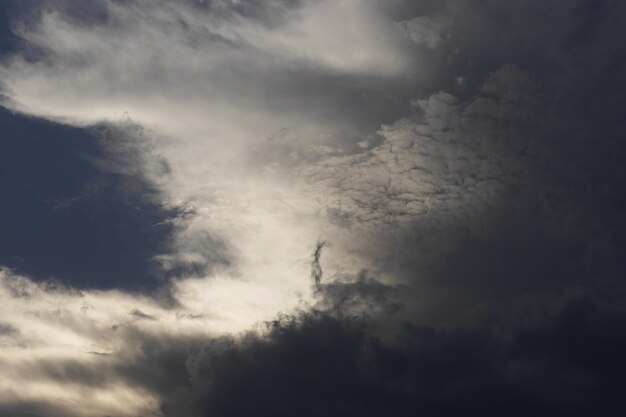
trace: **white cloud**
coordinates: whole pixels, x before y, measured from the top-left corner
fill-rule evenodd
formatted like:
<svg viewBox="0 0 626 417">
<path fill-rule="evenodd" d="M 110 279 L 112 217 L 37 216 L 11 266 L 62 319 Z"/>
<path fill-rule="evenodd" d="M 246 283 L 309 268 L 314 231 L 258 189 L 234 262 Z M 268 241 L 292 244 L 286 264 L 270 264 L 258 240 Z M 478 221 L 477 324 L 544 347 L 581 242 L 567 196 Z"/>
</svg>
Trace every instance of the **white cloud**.
<svg viewBox="0 0 626 417">
<path fill-rule="evenodd" d="M 242 332 L 251 328 L 261 320 L 270 320 L 285 304 L 278 288 L 252 282 L 217 277 L 212 280 L 192 279 L 175 283 L 173 288 L 180 305 L 168 309 L 151 298 L 117 291 L 73 290 L 54 283 L 36 283 L 7 269 L 0 268 L 0 350 L 2 354 L 0 360 L 0 404 L 25 404 L 26 408 L 38 403 L 59 409 L 59 415 L 71 416 L 116 415 L 124 416 L 159 415 L 158 395 L 147 386 L 134 383 L 128 369 L 147 360 L 143 344 L 147 337 L 157 341 L 206 339 L 224 334 Z M 56 415 L 51 407 L 45 415 Z"/>
<path fill-rule="evenodd" d="M 20 34 L 30 46 L 41 49 L 44 59 L 32 61 L 17 55 L 2 65 L 0 72 L 9 100 L 6 105 L 23 112 L 76 125 L 88 125 L 105 121 L 115 123 L 128 117 L 145 127 L 155 154 L 165 159 L 173 170 L 170 176 L 161 176 L 148 169 L 149 178 L 162 188 L 166 204 L 194 206 L 196 217 L 179 230 L 176 252 L 158 258 L 165 265 L 202 259 L 203 254 L 190 247 L 207 231 L 227 239 L 238 256 L 238 270 L 231 272 L 249 281 L 274 283 L 285 299 L 305 290 L 309 253 L 319 234 L 315 205 L 286 182 L 272 178 L 251 178 L 238 159 L 243 149 L 259 143 L 283 127 L 297 127 L 307 135 L 304 141 L 320 142 L 347 132 L 353 134 L 360 129 L 344 116 L 341 92 L 334 91 L 334 79 L 344 77 L 385 80 L 407 72 L 409 61 L 392 21 L 378 11 L 376 2 L 334 1 L 306 2 L 292 8 L 271 2 L 261 4 L 281 17 L 269 22 L 258 15 L 236 13 L 236 4 L 222 1 L 205 10 L 183 2 L 158 2 L 137 0 L 123 3 L 107 2 L 107 19 L 82 25 L 49 7 L 37 24 L 21 27 Z M 351 95 L 362 95 L 356 87 Z"/>
</svg>

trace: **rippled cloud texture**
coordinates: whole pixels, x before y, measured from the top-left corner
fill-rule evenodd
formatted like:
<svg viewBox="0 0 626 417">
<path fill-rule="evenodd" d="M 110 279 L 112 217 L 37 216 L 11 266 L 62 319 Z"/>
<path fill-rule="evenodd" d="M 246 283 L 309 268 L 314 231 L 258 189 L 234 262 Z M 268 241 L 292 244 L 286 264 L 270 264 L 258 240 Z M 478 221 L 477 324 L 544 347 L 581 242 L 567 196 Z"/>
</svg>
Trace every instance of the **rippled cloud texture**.
<svg viewBox="0 0 626 417">
<path fill-rule="evenodd" d="M 626 146 L 622 137 L 626 127 L 626 7 L 617 1 L 247 0 L 2 0 L 0 47 L 0 163 L 0 414 L 4 416 L 280 416 L 621 415 L 626 409 L 619 387 L 626 366 L 625 243 Z"/>
</svg>

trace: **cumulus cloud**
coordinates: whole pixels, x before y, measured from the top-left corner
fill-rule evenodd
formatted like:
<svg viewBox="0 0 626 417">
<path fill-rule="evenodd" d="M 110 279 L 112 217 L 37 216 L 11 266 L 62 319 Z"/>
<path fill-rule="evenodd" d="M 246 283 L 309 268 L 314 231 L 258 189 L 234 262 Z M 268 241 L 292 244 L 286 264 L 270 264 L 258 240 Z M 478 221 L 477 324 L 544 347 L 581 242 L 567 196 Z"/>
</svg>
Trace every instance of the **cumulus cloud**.
<svg viewBox="0 0 626 417">
<path fill-rule="evenodd" d="M 0 362 L 4 371 L 1 379 L 0 412 L 16 415 L 83 416 L 116 414 L 126 416 L 170 414 L 164 401 L 197 394 L 194 383 L 198 376 L 193 369 L 194 354 L 226 341 L 234 346 L 252 338 L 266 339 L 269 329 L 279 329 L 287 319 L 269 320 L 256 331 L 252 331 L 259 316 L 249 318 L 248 323 L 240 322 L 246 318 L 243 311 L 230 311 L 231 317 L 224 315 L 228 310 L 237 310 L 236 303 L 224 301 L 225 294 L 219 294 L 213 302 L 197 304 L 191 295 L 197 288 L 179 288 L 177 307 L 166 307 L 151 297 L 117 291 L 84 290 L 80 291 L 54 281 L 36 282 L 3 268 L 0 272 L 0 298 L 3 321 L 0 325 L 0 347 L 4 353 Z M 373 318 L 381 313 L 373 310 L 390 290 L 373 280 L 362 277 L 358 281 L 359 290 L 352 294 L 347 283 L 342 291 L 339 284 L 322 284 L 315 307 L 302 305 L 303 311 L 292 316 L 296 321 L 300 315 L 338 313 L 343 317 L 359 317 L 366 307 Z M 193 415 L 198 407 L 194 402 L 186 415 Z M 181 416 L 180 409 L 176 408 L 173 413 Z M 209 288 L 204 288 L 207 293 L 214 292 Z"/>
<path fill-rule="evenodd" d="M 392 342 L 375 336 L 371 322 L 341 319 L 327 315 L 306 314 L 298 317 L 287 317 L 273 324 L 265 337 L 251 335 L 239 342 L 228 339 L 215 340 L 190 356 L 188 366 L 192 379 L 192 392 L 167 400 L 164 407 L 165 415 L 177 415 L 185 404 L 193 403 L 197 406 L 190 416 L 291 415 L 295 412 L 307 416 L 336 415 L 379 415 L 383 414 L 439 416 L 460 413 L 487 415 L 586 415 L 590 413 L 617 413 L 624 408 L 610 383 L 621 372 L 610 366 L 621 354 L 604 361 L 602 353 L 615 352 L 625 343 L 623 327 L 609 324 L 614 320 L 623 324 L 623 312 L 602 310 L 590 301 L 574 301 L 542 327 L 525 329 L 508 340 L 477 331 L 466 330 L 442 331 L 428 327 L 409 327 L 402 330 Z M 579 337 L 590 338 L 583 351 L 570 350 L 567 346 Z M 610 335 L 594 330 L 595 326 L 609 326 L 618 331 Z"/>
<path fill-rule="evenodd" d="M 3 286 L 26 300 L 3 294 L 6 320 L 19 322 L 23 333 L 7 332 L 22 343 L 21 349 L 5 349 L 2 364 L 12 372 L 5 374 L 1 412 L 16 415 L 98 415 L 115 411 L 119 415 L 209 416 L 216 415 L 292 415 L 294 411 L 313 416 L 334 414 L 357 415 L 379 415 L 383 413 L 442 415 L 461 411 L 491 415 L 510 413 L 545 415 L 586 415 L 591 412 L 618 413 L 623 410 L 618 391 L 612 387 L 623 370 L 624 312 L 620 306 L 601 305 L 591 298 L 574 296 L 536 324 L 522 326 L 507 334 L 476 328 L 438 328 L 405 324 L 390 331 L 387 321 L 399 312 L 396 308 L 375 310 L 389 301 L 398 300 L 403 292 L 385 286 L 364 274 L 353 284 L 328 283 L 318 295 L 323 303 L 267 322 L 255 331 L 220 336 L 210 333 L 206 322 L 198 326 L 178 312 L 160 310 L 154 303 L 113 293 L 73 292 L 67 289 L 37 285 L 3 271 Z M 126 318 L 131 318 L 123 327 L 105 325 Z M 359 302 L 365 309 L 353 309 Z M 175 327 L 165 323 L 176 319 Z"/>
</svg>

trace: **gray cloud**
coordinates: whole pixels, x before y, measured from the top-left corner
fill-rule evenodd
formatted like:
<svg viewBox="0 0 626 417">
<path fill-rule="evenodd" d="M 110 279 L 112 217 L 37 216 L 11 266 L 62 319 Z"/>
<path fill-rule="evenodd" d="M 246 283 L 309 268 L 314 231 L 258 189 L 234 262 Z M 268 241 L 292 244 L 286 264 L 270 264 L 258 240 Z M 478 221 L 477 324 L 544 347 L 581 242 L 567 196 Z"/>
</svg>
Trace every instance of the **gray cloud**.
<svg viewBox="0 0 626 417">
<path fill-rule="evenodd" d="M 5 411 L 19 415 L 15 404 L 36 410 L 47 401 L 68 414 L 90 415 L 84 404 L 59 405 L 48 399 L 60 392 L 69 398 L 76 381 L 91 385 L 84 398 L 110 393 L 121 413 L 140 410 L 166 416 L 289 415 L 532 415 L 618 415 L 625 410 L 617 388 L 624 369 L 624 233 L 624 93 L 624 5 L 610 1 L 500 1 L 322 2 L 251 1 L 94 3 L 72 13 L 69 2 L 47 2 L 50 9 L 18 32 L 42 58 L 32 60 L 26 53 L 5 60 L 1 72 L 8 106 L 26 113 L 81 126 L 101 123 L 107 158 L 90 160 L 103 172 L 145 179 L 155 186 L 153 197 L 167 207 L 185 207 L 173 221 L 176 237 L 155 260 L 170 280 L 170 305 L 124 293 L 58 290 L 3 270 L 6 320 L 0 341 L 38 360 L 26 367 L 17 355 L 5 360 L 26 388 L 0 398 Z M 129 180 L 118 187 L 129 200 L 146 197 Z M 69 348 L 86 352 L 84 362 L 67 360 Z M 42 399 L 33 394 L 36 380 L 52 390 Z M 115 122 L 125 111 L 140 124 L 129 126 Z M 97 402 L 97 412 L 104 413 L 108 405 Z"/>
</svg>

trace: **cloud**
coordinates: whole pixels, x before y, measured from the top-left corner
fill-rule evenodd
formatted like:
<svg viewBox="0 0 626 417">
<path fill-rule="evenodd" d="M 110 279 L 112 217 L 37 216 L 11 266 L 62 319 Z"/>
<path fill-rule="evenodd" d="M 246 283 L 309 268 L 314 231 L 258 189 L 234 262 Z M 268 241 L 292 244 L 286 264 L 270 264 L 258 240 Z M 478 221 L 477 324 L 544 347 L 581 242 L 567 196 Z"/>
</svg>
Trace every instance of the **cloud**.
<svg viewBox="0 0 626 417">
<path fill-rule="evenodd" d="M 414 17 L 414 18 L 404 21 L 398 23 L 398 26 L 403 33 L 412 41 L 419 45 L 425 45 L 429 48 L 433 49 L 437 48 L 442 41 L 441 28 L 441 24 L 438 22 L 428 17 Z"/>
<path fill-rule="evenodd" d="M 257 114 L 248 114 L 245 127 L 267 131 L 267 117 L 281 123 L 275 110 L 285 111 L 289 118 L 282 118 L 282 123 L 305 116 L 290 111 L 289 101 L 297 100 L 297 89 L 312 90 L 306 84 L 308 80 L 326 83 L 341 73 L 357 76 L 383 76 L 403 70 L 404 56 L 395 36 L 392 24 L 374 12 L 370 2 L 332 2 L 306 3 L 287 8 L 286 3 L 260 2 L 257 13 L 241 14 L 233 2 L 221 2 L 206 7 L 195 7 L 183 1 L 158 3 L 135 1 L 130 4 L 107 3 L 101 7 L 106 18 L 94 21 L 90 30 L 62 9 L 50 2 L 48 11 L 42 13 L 38 24 L 20 28 L 18 32 L 31 47 L 41 50 L 49 62 L 28 62 L 18 55 L 4 65 L 3 77 L 14 106 L 26 109 L 30 112 L 82 123 L 93 123 L 103 119 L 116 120 L 126 112 L 142 123 L 158 125 L 169 133 L 212 136 L 221 131 L 233 139 L 244 133 L 235 125 L 229 129 L 226 125 L 244 109 L 256 108 Z M 283 15 L 270 26 L 262 19 L 269 14 Z M 52 106 L 52 101 L 37 99 L 45 91 L 47 96 L 61 99 Z M 206 120 L 208 114 L 216 122 L 225 117 L 220 125 L 212 128 Z M 183 97 L 188 106 L 183 113 L 175 110 Z M 87 104 L 88 97 L 97 98 L 99 105 Z M 258 101 L 276 97 L 261 107 Z M 162 117 L 172 110 L 177 118 Z M 354 25 L 343 24 L 349 18 Z M 31 90 L 37 85 L 44 90 Z"/>
<path fill-rule="evenodd" d="M 510 340 L 479 331 L 462 329 L 443 331 L 428 327 L 405 327 L 391 341 L 378 337 L 375 322 L 341 318 L 327 314 L 305 313 L 284 318 L 271 324 L 267 335 L 252 334 L 240 341 L 226 338 L 213 340 L 191 355 L 188 364 L 192 385 L 190 393 L 179 392 L 166 401 L 163 409 L 166 416 L 180 414 L 182 405 L 195 404 L 194 410 L 185 412 L 188 416 L 233 415 L 291 415 L 295 412 L 308 416 L 333 415 L 380 415 L 386 413 L 405 415 L 421 414 L 427 416 L 449 415 L 460 412 L 485 415 L 585 415 L 590 412 L 615 413 L 623 408 L 616 391 L 610 388 L 610 381 L 621 372 L 611 367 L 613 360 L 604 355 L 608 349 L 617 353 L 625 341 L 623 328 L 609 323 L 624 320 L 623 311 L 606 310 L 587 300 L 574 300 L 541 327 L 522 329 Z M 593 328 L 608 326 L 614 329 L 610 336 Z M 609 354 L 617 362 L 619 355 Z"/>
<path fill-rule="evenodd" d="M 160 320 L 136 320 L 106 334 L 105 323 L 118 317 L 143 316 L 158 309 L 157 305 L 144 302 L 140 308 L 126 309 L 124 305 L 136 305 L 141 301 L 113 293 L 41 292 L 38 286 L 15 276 L 3 276 L 25 288 L 31 321 L 19 320 L 25 343 L 35 335 L 29 326 L 36 325 L 41 343 L 7 351 L 2 360 L 11 371 L 9 389 L 4 391 L 1 412 L 80 416 L 98 413 L 193 416 L 218 415 L 290 415 L 296 410 L 307 415 L 378 415 L 389 412 L 435 416 L 463 411 L 497 416 L 505 412 L 540 415 L 586 415 L 591 412 L 618 413 L 623 409 L 618 391 L 612 388 L 623 371 L 624 311 L 619 305 L 602 304 L 586 296 L 573 296 L 536 323 L 523 324 L 504 333 L 477 327 L 438 328 L 393 320 L 400 310 L 392 306 L 404 296 L 401 288 L 393 289 L 363 274 L 352 283 L 328 283 L 322 285 L 319 304 L 268 321 L 257 330 L 223 336 L 207 333 L 206 322 L 199 328 L 172 311 L 159 310 Z M 68 345 L 97 336 L 111 347 L 92 347 L 80 354 Z M 11 320 L 24 311 L 16 298 L 8 298 L 6 319 Z M 161 327 L 163 321 L 176 317 L 177 325 Z M 55 311 L 55 297 L 64 307 Z M 59 332 L 59 339 L 52 338 L 51 329 Z"/>
<path fill-rule="evenodd" d="M 189 349 L 226 331 L 235 332 L 249 328 L 260 318 L 249 318 L 235 310 L 235 322 L 223 313 L 238 306 L 227 300 L 227 306 L 195 304 L 193 299 L 186 300 L 181 294 L 193 291 L 180 285 L 177 306 L 167 306 L 152 297 L 112 290 L 79 290 L 54 282 L 35 282 L 4 268 L 0 272 L 0 312 L 3 318 L 0 328 L 0 347 L 3 353 L 0 365 L 5 371 L 0 379 L 0 414 L 25 415 L 32 413 L 44 415 L 84 416 L 113 414 L 126 416 L 157 415 L 161 399 L 179 386 L 186 387 L 188 378 L 185 367 Z"/>
<path fill-rule="evenodd" d="M 62 274 L 54 281 L 37 282 L 5 268 L 2 273 L 0 341 L 9 374 L 2 382 L 8 389 L 0 401 L 7 413 L 33 412 L 84 415 L 360 415 L 400 414 L 563 415 L 618 414 L 624 410 L 616 388 L 624 368 L 623 253 L 624 239 L 623 100 L 625 59 L 622 45 L 624 6 L 612 1 L 548 2 L 363 1 L 91 2 L 74 10 L 72 1 L 52 1 L 15 26 L 25 48 L 4 60 L 0 70 L 5 105 L 15 111 L 98 131 L 104 153 L 84 159 L 98 172 L 79 197 L 55 195 L 48 204 L 55 213 L 74 209 L 86 197 L 108 202 L 114 194 L 129 207 L 141 203 L 154 204 L 157 222 L 171 234 L 149 257 L 167 289 L 147 295 L 116 290 L 72 289 Z"/>
<path fill-rule="evenodd" d="M 173 230 L 173 239 L 151 256 L 162 275 L 168 278 L 203 278 L 218 273 L 279 291 L 278 299 L 287 300 L 308 290 L 308 282 L 296 278 L 307 271 L 308 252 L 319 237 L 314 205 L 281 179 L 251 175 L 240 155 L 284 127 L 296 127 L 304 133 L 303 141 L 344 143 L 348 147 L 353 139 L 409 105 L 388 92 L 404 88 L 398 77 L 414 82 L 410 70 L 415 60 L 405 52 L 408 44 L 376 2 L 327 1 L 315 3 L 283 2 L 158 2 L 134 1 L 130 3 L 95 2 L 73 11 L 71 2 L 43 2 L 26 19 L 14 21 L 14 29 L 31 51 L 36 51 L 38 58 L 30 59 L 25 51 L 4 59 L 1 71 L 7 106 L 17 111 L 76 126 L 104 126 L 102 144 L 111 156 L 91 161 L 110 174 L 134 174 L 113 185 L 113 192 L 136 195 L 144 180 L 158 191 L 159 206 L 175 215 L 157 224 Z M 110 181 L 91 181 L 89 191 L 92 195 L 109 194 Z M 293 306 L 294 301 L 280 305 Z"/>
</svg>

